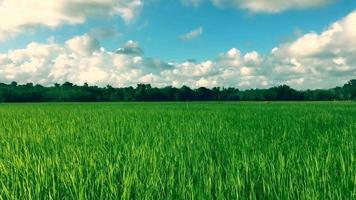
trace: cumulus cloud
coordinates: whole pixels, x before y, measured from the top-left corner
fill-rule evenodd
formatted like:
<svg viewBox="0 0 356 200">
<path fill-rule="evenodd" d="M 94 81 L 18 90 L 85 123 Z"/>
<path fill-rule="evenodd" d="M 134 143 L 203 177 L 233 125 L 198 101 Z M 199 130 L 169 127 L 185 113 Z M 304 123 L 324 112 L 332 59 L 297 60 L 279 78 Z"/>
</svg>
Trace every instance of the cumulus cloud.
<svg viewBox="0 0 356 200">
<path fill-rule="evenodd" d="M 137 55 L 141 55 L 143 54 L 143 50 L 140 47 L 138 42 L 136 41 L 131 40 L 129 41 L 122 47 L 116 50 L 116 53 L 121 54 Z"/>
<path fill-rule="evenodd" d="M 282 73 L 286 74 L 281 81 L 296 78 L 300 84 L 308 85 L 312 82 L 316 85 L 321 86 L 327 82 L 330 84 L 329 86 L 340 84 L 346 80 L 356 77 L 356 64 L 354 56 L 356 53 L 356 31 L 354 27 L 356 23 L 356 10 L 344 18 L 332 24 L 326 30 L 319 34 L 314 32 L 308 33 L 302 36 L 295 41 L 290 43 L 283 44 L 273 50 L 270 59 L 276 72 Z M 300 76 L 303 76 L 304 80 L 300 79 Z"/>
<path fill-rule="evenodd" d="M 20 33 L 27 29 L 39 26 L 44 26 L 54 28 L 64 24 L 77 24 L 85 22 L 89 18 L 107 18 L 115 16 L 121 16 L 127 23 L 136 17 L 140 11 L 143 5 L 142 0 L 63 0 L 59 1 L 51 0 L 46 1 L 42 0 L 0 0 L 0 41 Z"/>
<path fill-rule="evenodd" d="M 319 7 L 329 4 L 336 0 L 210 0 L 215 6 L 222 7 L 231 7 L 241 9 L 246 9 L 254 13 L 260 12 L 267 13 L 275 13 L 282 12 L 287 10 L 306 9 L 312 8 Z M 184 5 L 199 6 L 204 0 L 181 0 Z"/>
<path fill-rule="evenodd" d="M 256 52 L 251 52 L 241 56 L 237 49 L 233 49 L 226 53 L 220 55 L 218 58 L 201 62 L 188 61 L 180 63 L 168 63 L 159 59 L 143 57 L 138 42 L 132 41 L 128 41 L 118 52 L 111 52 L 101 48 L 99 42 L 90 35 L 86 34 L 81 36 L 77 36 L 67 41 L 63 45 L 51 42 L 47 44 L 33 43 L 29 44 L 26 48 L 10 51 L 4 54 L 0 54 L 0 80 L 9 82 L 14 81 L 21 83 L 31 82 L 46 85 L 50 85 L 57 82 L 62 83 L 68 81 L 78 84 L 88 83 L 103 86 L 110 84 L 114 86 L 127 86 L 134 85 L 138 83 L 150 83 L 156 86 L 160 86 L 173 85 L 178 87 L 183 85 L 187 85 L 193 87 L 210 87 L 222 85 L 241 86 L 246 86 L 253 85 L 253 76 L 260 82 L 260 76 L 257 69 L 260 57 Z"/>
<path fill-rule="evenodd" d="M 143 56 L 143 52 L 137 41 L 129 41 L 115 52 L 108 51 L 102 48 L 97 40 L 92 36 L 87 34 L 70 39 L 63 44 L 58 44 L 53 41 L 46 44 L 32 43 L 23 49 L 13 50 L 0 55 L 0 80 L 7 82 L 16 81 L 22 83 L 30 82 L 50 85 L 56 82 L 61 83 L 68 81 L 78 84 L 88 83 L 103 86 L 110 84 L 114 86 L 130 86 L 139 83 L 150 83 L 155 86 L 164 86 L 171 85 L 178 87 L 185 85 L 193 87 L 200 87 L 231 86 L 241 88 L 269 87 L 282 84 L 287 84 L 298 89 L 313 88 L 328 88 L 343 84 L 347 81 L 356 77 L 356 32 L 354 28 L 356 21 L 356 10 L 344 18 L 332 24 L 321 33 L 312 32 L 302 35 L 294 41 L 281 44 L 277 47 L 272 49 L 271 53 L 263 55 L 255 51 L 247 52 L 241 52 L 238 48 L 233 48 L 213 58 L 200 62 L 192 61 L 167 63 L 158 58 L 147 58 Z"/>
<path fill-rule="evenodd" d="M 202 35 L 204 30 L 203 29 L 202 27 L 199 27 L 187 33 L 180 36 L 180 39 L 183 41 L 191 40 L 197 38 Z"/>
<path fill-rule="evenodd" d="M 66 41 L 63 45 L 52 42 L 46 44 L 33 42 L 23 49 L 11 50 L 6 53 L 0 54 L 0 80 L 7 82 L 15 81 L 22 83 L 32 82 L 47 85 L 51 85 L 55 83 L 62 83 L 68 81 L 78 84 L 88 83 L 94 85 L 104 86 L 108 84 L 115 86 L 125 86 L 134 85 L 138 83 L 150 83 L 163 86 L 163 79 L 159 75 L 160 71 L 168 70 L 174 66 L 158 59 L 148 58 L 141 57 L 142 51 L 137 41 L 129 41 L 122 47 L 123 51 L 116 52 L 106 51 L 95 38 L 87 34 L 83 35 L 74 37 Z"/>
<path fill-rule="evenodd" d="M 65 43 L 68 49 L 72 51 L 73 53 L 78 55 L 81 56 L 88 56 L 92 54 L 94 52 L 99 50 L 100 49 L 100 45 L 99 41 L 92 37 L 86 34 L 82 36 L 77 36 L 69 40 Z"/>
</svg>

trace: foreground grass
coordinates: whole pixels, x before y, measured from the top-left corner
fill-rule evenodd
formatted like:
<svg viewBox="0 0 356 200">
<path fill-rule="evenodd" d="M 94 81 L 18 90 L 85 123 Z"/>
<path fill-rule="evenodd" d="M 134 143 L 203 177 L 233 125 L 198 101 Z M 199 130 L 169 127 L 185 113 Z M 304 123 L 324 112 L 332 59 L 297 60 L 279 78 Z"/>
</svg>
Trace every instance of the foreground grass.
<svg viewBox="0 0 356 200">
<path fill-rule="evenodd" d="M 163 103 L 124 103 L 115 104 L 0 104 L 0 199 L 202 199 L 356 199 L 356 103 L 274 103 L 270 104 L 256 103 Z"/>
</svg>

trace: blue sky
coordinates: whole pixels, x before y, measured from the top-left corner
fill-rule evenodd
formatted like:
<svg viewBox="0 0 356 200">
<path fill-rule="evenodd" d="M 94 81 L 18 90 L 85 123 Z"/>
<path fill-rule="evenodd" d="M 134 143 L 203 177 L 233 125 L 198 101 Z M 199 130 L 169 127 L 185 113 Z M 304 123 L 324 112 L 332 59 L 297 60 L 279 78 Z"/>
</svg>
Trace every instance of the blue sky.
<svg viewBox="0 0 356 200">
<path fill-rule="evenodd" d="M 88 41 L 98 42 L 107 53 L 114 52 L 119 48 L 139 48 L 145 53 L 141 55 L 129 55 L 133 58 L 140 56 L 146 66 L 150 62 L 160 66 L 153 66 L 143 69 L 138 66 L 129 66 L 136 69 L 138 67 L 141 74 L 137 79 L 145 81 L 150 80 L 158 85 L 183 84 L 195 86 L 217 86 L 256 87 L 271 86 L 282 83 L 288 83 L 299 88 L 303 88 L 313 83 L 317 87 L 327 87 L 341 83 L 355 74 L 353 59 L 347 57 L 351 52 L 346 55 L 336 55 L 327 62 L 333 62 L 338 59 L 347 61 L 343 70 L 348 72 L 349 76 L 338 77 L 336 82 L 321 83 L 320 71 L 313 77 L 302 75 L 290 74 L 282 79 L 282 75 L 266 74 L 268 70 L 282 71 L 295 70 L 287 67 L 307 64 L 300 55 L 283 55 L 287 52 L 279 53 L 289 59 L 288 63 L 281 64 L 282 60 L 275 61 L 277 56 L 271 56 L 271 50 L 276 47 L 285 46 L 292 48 L 294 43 L 304 36 L 314 32 L 321 39 L 322 33 L 330 29 L 331 24 L 341 21 L 356 10 L 356 1 L 350 0 L 303 0 L 299 1 L 291 0 L 289 4 L 282 1 L 253 0 L 254 4 L 249 4 L 242 0 L 213 0 L 213 3 L 208 0 L 188 0 L 184 3 L 177 0 L 136 0 L 132 1 L 124 0 L 106 0 L 99 3 L 95 0 L 81 1 L 65 0 L 60 3 L 44 3 L 42 10 L 35 10 L 42 1 L 36 0 L 29 0 L 27 5 L 22 8 L 16 5 L 22 3 L 18 0 L 3 0 L 3 6 L 0 1 L 0 11 L 11 13 L 17 12 L 19 19 L 12 22 L 10 16 L 8 20 L 4 19 L 5 25 L 0 25 L 0 53 L 12 59 L 9 52 L 28 48 L 28 44 L 34 43 L 43 45 L 48 44 L 54 44 L 62 46 L 64 50 L 70 49 L 67 44 L 70 40 L 80 36 L 76 41 L 86 42 L 83 47 L 95 50 L 95 44 L 91 44 L 87 47 Z M 273 65 L 266 69 L 260 69 L 249 66 L 247 62 L 236 59 L 233 63 L 240 63 L 239 73 L 232 72 L 231 77 L 218 77 L 215 73 L 228 73 L 225 66 L 237 69 L 225 59 L 230 58 L 227 52 L 236 48 L 239 52 L 233 56 L 243 57 L 252 52 L 256 52 L 261 59 L 264 65 Z M 192 63 L 188 70 L 208 70 L 212 68 L 212 72 L 194 78 L 188 77 L 180 77 L 174 80 L 173 70 L 182 70 L 184 64 Z M 59 77 L 57 83 L 69 79 L 79 84 L 85 81 L 94 84 L 104 84 L 103 80 L 98 80 L 87 75 L 78 80 L 72 78 L 83 72 L 79 71 L 69 77 Z M 17 78 L 20 82 L 37 81 L 44 84 L 51 83 L 51 74 L 41 74 L 41 81 L 29 75 L 23 74 Z M 135 81 L 121 82 L 122 78 L 114 77 L 109 83 L 116 85 L 128 85 L 137 83 Z M 0 81 L 7 82 L 11 77 L 16 78 L 17 74 L 11 74 L 0 78 Z M 4 64 L 1 66 L 4 73 L 13 70 Z M 210 60 L 214 66 L 204 68 L 203 64 Z M 103 77 L 109 76 L 109 72 L 105 69 Z M 332 37 L 336 40 L 342 35 L 338 34 Z M 233 76 L 237 76 L 236 81 L 230 80 Z M 47 62 L 45 67 L 53 69 Z M 52 64 L 59 55 L 52 58 Z M 327 73 L 337 70 L 331 68 Z M 307 72 L 314 69 L 302 69 Z M 93 66 L 101 70 L 100 66 Z M 200 2 L 198 6 L 193 3 Z M 34 61 L 30 56 L 28 60 Z M 252 71 L 257 72 L 252 76 Z M 102 62 L 113 62 L 106 60 Z"/>
<path fill-rule="evenodd" d="M 90 19 L 83 24 L 77 25 L 66 25 L 53 29 L 42 27 L 37 28 L 36 32 L 31 34 L 24 34 L 1 44 L 0 51 L 5 52 L 11 49 L 24 47 L 31 41 L 44 42 L 52 35 L 57 41 L 62 43 L 73 36 L 85 34 L 96 28 L 115 29 L 121 35 L 99 39 L 102 45 L 109 50 L 115 50 L 129 40 L 139 41 L 141 46 L 145 51 L 145 55 L 149 57 L 158 57 L 168 61 L 184 61 L 188 59 L 194 59 L 200 61 L 210 58 L 233 47 L 237 47 L 244 52 L 255 50 L 262 53 L 267 53 L 282 42 L 290 41 L 297 38 L 299 34 L 313 31 L 320 32 L 331 23 L 343 17 L 356 8 L 356 1 L 350 0 L 342 0 L 332 4 L 302 11 L 290 11 L 274 14 L 259 13 L 251 14 L 246 10 L 241 10 L 233 8 L 217 8 L 211 4 L 206 2 L 199 7 L 187 6 L 176 0 L 168 0 L 148 3 L 138 19 L 127 24 L 119 16 L 111 19 Z M 191 41 L 180 41 L 179 36 L 199 27 L 203 27 L 204 33 L 198 38 Z"/>
<path fill-rule="evenodd" d="M 128 35 L 133 35 L 134 39 L 139 40 L 144 49 L 151 50 L 146 52 L 148 56 L 159 56 L 167 60 L 175 60 L 182 61 L 186 59 L 194 58 L 198 60 L 202 60 L 210 58 L 233 47 L 237 47 L 244 52 L 255 50 L 266 53 L 283 41 L 297 38 L 294 34 L 295 30 L 299 29 L 304 32 L 315 31 L 319 32 L 326 27 L 332 22 L 346 15 L 356 8 L 356 1 L 345 1 L 318 9 L 314 9 L 302 12 L 298 11 L 285 12 L 273 15 L 265 14 L 258 14 L 250 15 L 246 10 L 228 9 L 218 9 L 210 4 L 206 3 L 199 8 L 183 6 L 177 1 L 168 0 L 163 3 L 157 3 L 150 6 L 143 12 L 143 19 L 148 20 L 150 25 L 143 31 L 131 31 Z M 193 41 L 183 42 L 178 39 L 180 35 L 201 26 L 205 29 L 201 37 Z"/>
</svg>

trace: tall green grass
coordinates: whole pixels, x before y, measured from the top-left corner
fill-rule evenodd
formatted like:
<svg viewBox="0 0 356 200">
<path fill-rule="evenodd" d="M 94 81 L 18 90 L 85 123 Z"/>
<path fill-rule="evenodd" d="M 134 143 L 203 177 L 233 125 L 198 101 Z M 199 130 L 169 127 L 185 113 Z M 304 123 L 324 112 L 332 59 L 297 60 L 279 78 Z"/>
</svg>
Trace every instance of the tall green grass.
<svg viewBox="0 0 356 200">
<path fill-rule="evenodd" d="M 255 103 L 155 103 L 85 104 L 0 104 L 0 199 L 244 199 L 356 199 L 356 104 L 352 103 L 275 103 L 269 104 Z"/>
</svg>

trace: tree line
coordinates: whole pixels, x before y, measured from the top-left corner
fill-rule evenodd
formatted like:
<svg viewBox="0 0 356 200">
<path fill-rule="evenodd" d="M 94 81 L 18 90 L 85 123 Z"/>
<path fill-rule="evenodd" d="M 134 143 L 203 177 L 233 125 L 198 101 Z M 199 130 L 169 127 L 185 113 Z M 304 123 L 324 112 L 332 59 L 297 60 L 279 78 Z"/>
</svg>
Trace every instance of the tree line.
<svg viewBox="0 0 356 200">
<path fill-rule="evenodd" d="M 176 88 L 171 86 L 161 88 L 153 87 L 149 84 L 139 84 L 135 87 L 131 87 L 115 88 L 109 85 L 105 87 L 91 86 L 87 84 L 80 86 L 67 82 L 63 84 L 56 84 L 53 86 L 47 87 L 37 84 L 28 83 L 23 85 L 13 82 L 9 84 L 0 83 L 0 102 L 100 102 L 131 101 L 319 101 L 342 100 L 356 100 L 356 80 L 351 80 L 343 86 L 330 89 L 322 89 L 298 91 L 286 85 L 264 89 L 257 89 L 241 90 L 231 87 L 225 88 L 215 87 L 211 89 L 203 87 L 192 89 L 186 86 L 180 88 Z"/>
</svg>

